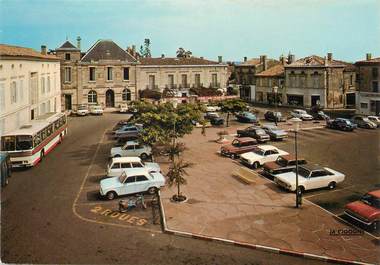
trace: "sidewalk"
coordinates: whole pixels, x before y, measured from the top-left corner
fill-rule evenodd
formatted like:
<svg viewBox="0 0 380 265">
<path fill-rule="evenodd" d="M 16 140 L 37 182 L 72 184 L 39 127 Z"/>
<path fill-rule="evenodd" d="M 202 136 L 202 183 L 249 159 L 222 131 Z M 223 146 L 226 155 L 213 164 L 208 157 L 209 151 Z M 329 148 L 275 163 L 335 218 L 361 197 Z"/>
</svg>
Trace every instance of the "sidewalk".
<svg viewBox="0 0 380 265">
<path fill-rule="evenodd" d="M 188 184 L 182 186 L 182 193 L 188 197 L 188 202 L 178 204 L 170 202 L 170 198 L 176 191 L 175 187 L 163 189 L 161 196 L 167 225 L 169 229 L 253 244 L 258 244 L 291 251 L 308 253 L 342 259 L 374 263 L 379 262 L 377 244 L 371 237 L 366 234 L 354 236 L 332 236 L 329 232 L 351 228 L 337 220 L 330 214 L 312 203 L 305 200 L 301 209 L 294 209 L 295 195 L 281 190 L 273 183 L 258 175 L 256 185 L 246 185 L 231 176 L 231 172 L 238 168 L 239 164 L 227 158 L 223 158 L 215 153 L 221 146 L 213 142 L 218 128 L 209 128 L 205 137 L 201 136 L 199 130 L 195 130 L 193 134 L 183 139 L 189 149 L 185 154 L 185 159 L 190 160 L 196 164 L 189 169 L 187 178 Z M 168 165 L 162 162 L 161 167 L 165 173 Z M 229 133 L 237 128 L 228 128 Z"/>
</svg>

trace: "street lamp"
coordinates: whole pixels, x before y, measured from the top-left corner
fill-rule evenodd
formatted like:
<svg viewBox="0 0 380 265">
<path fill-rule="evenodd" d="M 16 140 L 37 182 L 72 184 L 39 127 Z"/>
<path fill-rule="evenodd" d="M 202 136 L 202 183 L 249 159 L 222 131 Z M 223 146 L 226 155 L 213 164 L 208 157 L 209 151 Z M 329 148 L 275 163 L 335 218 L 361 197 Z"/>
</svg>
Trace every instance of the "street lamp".
<svg viewBox="0 0 380 265">
<path fill-rule="evenodd" d="M 300 208 L 299 207 L 302 203 L 302 192 L 299 188 L 298 182 L 299 184 L 298 177 L 298 153 L 297 138 L 297 134 L 299 130 L 300 124 L 302 121 L 301 119 L 297 118 L 293 118 L 289 120 L 293 125 L 293 130 L 295 134 L 295 150 L 296 168 L 296 208 Z"/>
<path fill-rule="evenodd" d="M 273 88 L 274 95 L 275 107 L 275 114 L 276 112 L 275 117 L 275 124 L 277 127 L 277 118 L 278 120 L 277 113 L 277 96 L 278 88 L 279 87 L 275 86 Z"/>
</svg>

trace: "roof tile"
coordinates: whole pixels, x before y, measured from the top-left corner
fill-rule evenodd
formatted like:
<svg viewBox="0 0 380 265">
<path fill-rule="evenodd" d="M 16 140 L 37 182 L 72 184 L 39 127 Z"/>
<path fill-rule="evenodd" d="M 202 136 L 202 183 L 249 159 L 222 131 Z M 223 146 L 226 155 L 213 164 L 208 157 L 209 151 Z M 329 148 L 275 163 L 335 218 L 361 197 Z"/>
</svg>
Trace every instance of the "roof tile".
<svg viewBox="0 0 380 265">
<path fill-rule="evenodd" d="M 2 44 L 0 44 L 0 58 L 3 57 L 9 56 L 9 57 L 30 58 L 42 59 L 55 60 L 59 60 L 59 58 L 53 55 L 46 54 L 46 55 L 40 53 L 30 48 L 21 47 L 17 46 Z"/>
</svg>

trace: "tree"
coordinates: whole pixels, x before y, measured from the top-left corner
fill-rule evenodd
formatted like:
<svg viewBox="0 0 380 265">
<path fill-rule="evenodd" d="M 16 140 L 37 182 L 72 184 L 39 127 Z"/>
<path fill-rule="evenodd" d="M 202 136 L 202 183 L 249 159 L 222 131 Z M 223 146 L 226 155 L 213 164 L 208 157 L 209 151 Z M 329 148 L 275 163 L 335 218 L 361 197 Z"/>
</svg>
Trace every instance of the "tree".
<svg viewBox="0 0 380 265">
<path fill-rule="evenodd" d="M 187 183 L 186 179 L 183 177 L 188 174 L 186 170 L 186 169 L 192 166 L 194 164 L 187 162 L 185 162 L 181 159 L 176 161 L 174 160 L 171 165 L 167 174 L 168 178 L 168 183 L 171 187 L 174 183 L 177 187 L 177 194 L 173 196 L 173 200 L 178 201 L 182 201 L 186 199 L 186 197 L 182 195 L 180 190 L 180 186 Z"/>
<path fill-rule="evenodd" d="M 239 112 L 247 110 L 247 104 L 243 101 L 239 99 L 231 99 L 223 101 L 222 101 L 217 105 L 221 108 L 221 112 L 226 113 L 227 115 L 226 125 L 228 128 L 229 124 L 229 118 L 230 114 L 235 114 Z"/>
<path fill-rule="evenodd" d="M 140 46 L 140 53 L 141 57 L 146 58 L 150 58 L 151 56 L 150 43 L 151 45 L 150 39 L 146 38 L 145 40 L 144 38 L 144 44 Z"/>
<path fill-rule="evenodd" d="M 192 52 L 188 50 L 187 52 L 184 48 L 180 47 L 176 52 L 178 58 L 190 58 L 192 54 Z"/>
</svg>

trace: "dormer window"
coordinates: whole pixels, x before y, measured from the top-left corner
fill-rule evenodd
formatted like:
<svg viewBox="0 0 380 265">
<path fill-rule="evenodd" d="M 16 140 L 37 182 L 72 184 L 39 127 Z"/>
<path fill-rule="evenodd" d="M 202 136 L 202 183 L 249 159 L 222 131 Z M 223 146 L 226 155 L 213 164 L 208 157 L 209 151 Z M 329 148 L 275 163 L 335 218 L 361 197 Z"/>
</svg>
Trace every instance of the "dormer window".
<svg viewBox="0 0 380 265">
<path fill-rule="evenodd" d="M 71 60 L 71 54 L 69 53 L 65 53 L 65 60 Z"/>
</svg>

